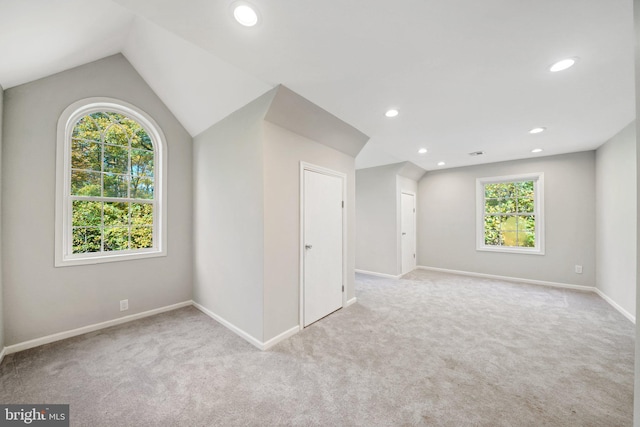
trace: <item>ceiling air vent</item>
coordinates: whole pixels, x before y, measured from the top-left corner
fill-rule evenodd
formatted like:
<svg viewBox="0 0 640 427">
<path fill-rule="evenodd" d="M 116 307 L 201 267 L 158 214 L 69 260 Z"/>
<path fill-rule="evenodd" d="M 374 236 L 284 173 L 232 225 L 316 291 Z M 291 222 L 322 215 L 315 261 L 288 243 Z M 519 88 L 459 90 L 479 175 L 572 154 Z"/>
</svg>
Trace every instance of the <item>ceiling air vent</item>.
<svg viewBox="0 0 640 427">
<path fill-rule="evenodd" d="M 485 154 L 484 151 L 477 151 L 468 153 L 470 156 L 480 156 Z"/>
</svg>

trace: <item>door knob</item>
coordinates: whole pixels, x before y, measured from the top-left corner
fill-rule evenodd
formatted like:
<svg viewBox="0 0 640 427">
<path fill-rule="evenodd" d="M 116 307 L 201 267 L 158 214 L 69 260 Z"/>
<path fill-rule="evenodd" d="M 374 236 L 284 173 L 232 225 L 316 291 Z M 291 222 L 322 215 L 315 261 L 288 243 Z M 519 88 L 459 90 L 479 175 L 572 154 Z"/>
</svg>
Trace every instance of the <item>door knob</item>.
<svg viewBox="0 0 640 427">
<path fill-rule="evenodd" d="M 312 249 L 312 245 L 305 245 L 305 249 Z"/>
<path fill-rule="evenodd" d="M 404 232 L 402 234 L 403 236 L 407 234 L 408 233 Z"/>
</svg>

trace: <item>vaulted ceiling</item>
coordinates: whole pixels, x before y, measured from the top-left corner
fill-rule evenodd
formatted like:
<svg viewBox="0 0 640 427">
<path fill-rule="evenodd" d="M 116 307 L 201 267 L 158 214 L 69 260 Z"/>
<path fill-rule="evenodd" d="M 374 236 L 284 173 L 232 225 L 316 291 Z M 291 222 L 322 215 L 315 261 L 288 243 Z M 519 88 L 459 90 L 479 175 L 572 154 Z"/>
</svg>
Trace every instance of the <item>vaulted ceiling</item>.
<svg viewBox="0 0 640 427">
<path fill-rule="evenodd" d="M 230 0 L 0 0 L 0 83 L 5 89 L 121 51 L 193 136 L 277 85 L 283 84 L 371 137 L 356 161 L 359 168 L 409 160 L 427 170 L 531 157 L 533 148 L 542 148 L 540 156 L 595 149 L 634 119 L 633 19 L 632 0 L 539 0 L 528 2 L 508 0 L 340 0 L 250 0 L 260 13 L 260 24 L 251 28 L 241 27 L 232 17 Z M 559 73 L 549 73 L 549 65 L 566 57 L 578 57 L 575 67 Z M 385 110 L 394 107 L 401 113 L 393 119 L 384 117 Z M 547 131 L 532 136 L 528 130 L 541 126 Z M 473 151 L 485 151 L 483 156 L 468 156 Z M 419 147 L 428 149 L 427 154 L 418 154 Z"/>
</svg>

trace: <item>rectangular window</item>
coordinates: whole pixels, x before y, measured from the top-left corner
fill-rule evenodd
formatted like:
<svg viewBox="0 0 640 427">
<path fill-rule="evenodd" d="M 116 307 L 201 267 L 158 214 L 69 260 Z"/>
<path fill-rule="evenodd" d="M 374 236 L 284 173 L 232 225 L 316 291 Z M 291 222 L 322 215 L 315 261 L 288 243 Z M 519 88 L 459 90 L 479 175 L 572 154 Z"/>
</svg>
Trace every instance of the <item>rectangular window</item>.
<svg viewBox="0 0 640 427">
<path fill-rule="evenodd" d="M 537 254 L 544 254 L 543 173 L 498 177 L 482 178 L 476 179 L 477 223 L 477 250 Z"/>
</svg>

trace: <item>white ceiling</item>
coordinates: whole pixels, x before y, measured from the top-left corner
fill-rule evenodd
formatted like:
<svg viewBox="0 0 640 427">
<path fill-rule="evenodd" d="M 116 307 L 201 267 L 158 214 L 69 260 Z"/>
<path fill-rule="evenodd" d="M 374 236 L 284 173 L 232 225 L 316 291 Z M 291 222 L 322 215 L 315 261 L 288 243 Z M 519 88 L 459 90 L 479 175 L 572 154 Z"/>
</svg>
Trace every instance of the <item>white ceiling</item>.
<svg viewBox="0 0 640 427">
<path fill-rule="evenodd" d="M 0 0 L 0 84 L 7 88 L 121 51 L 193 136 L 276 85 L 281 83 L 372 137 L 355 162 L 359 168 L 409 160 L 430 171 L 442 160 L 450 167 L 530 157 L 532 148 L 541 147 L 546 155 L 595 149 L 634 119 L 633 17 L 631 0 L 538 0 L 530 2 L 507 0 L 314 0 L 251 0 L 261 14 L 261 22 L 254 28 L 241 27 L 231 18 L 230 0 Z M 579 56 L 577 65 L 562 73 L 550 73 L 547 68 L 557 59 Z M 397 107 L 401 114 L 393 120 L 383 117 L 388 107 Z M 548 131 L 532 136 L 526 131 L 540 125 Z M 472 158 L 467 153 L 481 149 L 486 155 Z M 425 156 L 416 152 L 421 146 L 430 150 Z"/>
<path fill-rule="evenodd" d="M 5 89 L 117 53 L 122 49 L 128 34 L 134 16 L 110 1 L 103 2 L 80 0 L 0 0 L 0 83 Z"/>
</svg>

